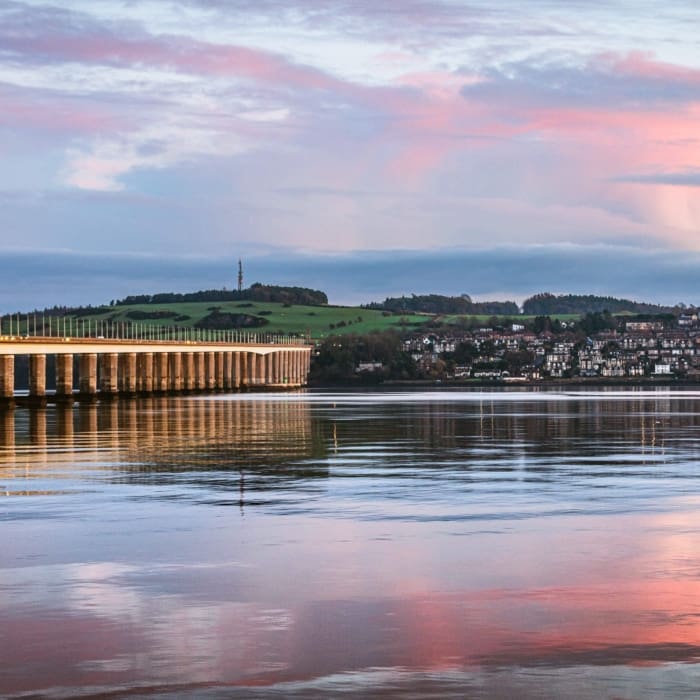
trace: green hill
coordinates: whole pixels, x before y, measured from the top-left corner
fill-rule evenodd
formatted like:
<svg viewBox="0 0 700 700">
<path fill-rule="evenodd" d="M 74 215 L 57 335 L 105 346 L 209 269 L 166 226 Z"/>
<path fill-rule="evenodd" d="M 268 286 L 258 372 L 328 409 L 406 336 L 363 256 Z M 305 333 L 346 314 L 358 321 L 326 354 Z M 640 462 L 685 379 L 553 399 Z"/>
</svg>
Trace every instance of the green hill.
<svg viewBox="0 0 700 700">
<path fill-rule="evenodd" d="M 38 334 L 52 332 L 65 328 L 67 333 L 82 335 L 84 329 L 93 334 L 112 334 L 109 325 L 119 324 L 115 334 L 123 333 L 128 325 L 140 328 L 159 326 L 282 335 L 309 336 L 314 340 L 350 333 L 361 335 L 375 331 L 393 330 L 406 334 L 420 330 L 455 334 L 483 326 L 496 327 L 516 322 L 537 330 L 536 317 L 550 317 L 549 321 L 571 321 L 585 316 L 589 309 L 604 308 L 616 315 L 644 312 L 655 315 L 668 311 L 666 307 L 592 295 L 536 295 L 525 302 L 526 313 L 521 315 L 513 302 L 473 302 L 465 295 L 458 297 L 431 295 L 394 298 L 363 307 L 332 306 L 326 303 L 327 296 L 321 291 L 299 287 L 285 287 L 256 284 L 242 291 L 218 290 L 131 296 L 101 306 L 65 307 L 59 306 L 32 313 L 27 327 L 27 314 L 21 314 L 18 332 L 17 315 L 0 318 L 2 332 Z"/>
<path fill-rule="evenodd" d="M 367 333 L 374 330 L 407 330 L 421 326 L 431 320 L 431 316 L 414 314 L 401 315 L 355 307 L 298 305 L 285 303 L 240 301 L 208 302 L 188 302 L 127 304 L 122 303 L 97 307 L 66 308 L 58 307 L 36 314 L 39 326 L 43 317 L 48 326 L 50 315 L 55 328 L 57 317 L 82 324 L 89 320 L 93 327 L 95 323 L 136 324 L 143 326 L 174 326 L 182 328 L 208 328 L 220 330 L 240 330 L 258 333 L 309 335 L 316 340 L 333 334 L 354 333 Z M 30 314 L 32 326 L 34 322 L 34 316 Z M 22 329 L 26 323 L 23 319 Z"/>
</svg>

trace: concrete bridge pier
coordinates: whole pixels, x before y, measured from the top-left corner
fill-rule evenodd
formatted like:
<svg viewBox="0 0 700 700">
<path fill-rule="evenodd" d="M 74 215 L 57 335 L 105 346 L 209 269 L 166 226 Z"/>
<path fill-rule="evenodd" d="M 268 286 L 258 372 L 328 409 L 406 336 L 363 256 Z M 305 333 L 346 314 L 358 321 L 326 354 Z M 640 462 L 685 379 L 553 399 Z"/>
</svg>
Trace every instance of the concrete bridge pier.
<svg viewBox="0 0 700 700">
<path fill-rule="evenodd" d="M 153 352 L 145 352 L 137 354 L 137 392 L 144 393 L 151 393 L 153 390 Z"/>
<path fill-rule="evenodd" d="M 97 390 L 97 354 L 91 353 L 82 353 L 79 359 L 79 392 L 83 397 L 87 398 L 96 396 Z"/>
<path fill-rule="evenodd" d="M 282 358 L 282 351 L 278 351 L 274 353 L 275 379 L 276 384 L 282 384 L 282 372 L 281 368 L 282 366 L 281 362 Z"/>
<path fill-rule="evenodd" d="M 73 395 L 73 361 L 74 359 L 72 354 L 55 355 L 56 365 L 56 395 L 57 399 L 66 400 L 72 399 Z"/>
<path fill-rule="evenodd" d="M 291 385 L 295 384 L 295 359 L 296 353 L 291 351 L 287 354 L 289 355 L 288 360 L 288 383 Z"/>
<path fill-rule="evenodd" d="M 262 385 L 265 383 L 266 377 L 266 356 L 261 354 L 257 356 L 257 384 Z"/>
<path fill-rule="evenodd" d="M 100 369 L 99 386 L 101 394 L 108 395 L 116 395 L 118 388 L 118 353 L 105 353 L 100 356 Z"/>
<path fill-rule="evenodd" d="M 29 397 L 34 400 L 41 400 L 45 399 L 46 393 L 46 354 L 35 354 L 29 356 Z"/>
<path fill-rule="evenodd" d="M 303 357 L 301 352 L 296 352 L 296 384 L 301 387 L 302 381 L 302 375 L 303 367 L 302 369 L 303 361 Z"/>
<path fill-rule="evenodd" d="M 226 351 L 222 353 L 223 355 L 223 384 L 222 388 L 226 391 L 232 390 L 233 384 L 233 352 L 229 351 Z"/>
<path fill-rule="evenodd" d="M 249 367 L 248 354 L 249 353 L 245 352 L 238 353 L 240 365 L 239 382 L 240 387 L 247 387 L 249 383 Z"/>
<path fill-rule="evenodd" d="M 225 381 L 225 352 L 215 352 L 215 389 L 220 391 L 224 389 Z"/>
<path fill-rule="evenodd" d="M 296 352 L 289 352 L 289 385 L 296 385 Z"/>
<path fill-rule="evenodd" d="M 232 355 L 233 363 L 232 370 L 233 376 L 233 388 L 239 389 L 241 385 L 241 352 L 233 352 Z"/>
<path fill-rule="evenodd" d="M 274 353 L 268 353 L 265 357 L 265 371 L 264 376 L 265 382 L 268 386 L 274 383 Z"/>
<path fill-rule="evenodd" d="M 280 384 L 286 384 L 287 380 L 287 350 L 281 350 L 279 354 L 280 358 L 280 367 L 279 380 Z"/>
<path fill-rule="evenodd" d="M 136 393 L 137 387 L 137 354 L 134 352 L 119 354 L 119 392 L 130 395 Z"/>
<path fill-rule="evenodd" d="M 205 375 L 205 388 L 208 390 L 212 390 L 216 388 L 216 353 L 210 351 L 204 353 Z"/>
<path fill-rule="evenodd" d="M 251 352 L 247 353 L 248 365 L 248 385 L 252 385 L 257 383 L 257 355 Z"/>
<path fill-rule="evenodd" d="M 169 387 L 168 364 L 168 353 L 162 352 L 154 353 L 154 385 L 153 390 L 160 393 L 164 393 L 168 391 Z"/>
<path fill-rule="evenodd" d="M 265 355 L 255 354 L 255 368 L 254 383 L 257 385 L 263 384 L 265 375 Z"/>
<path fill-rule="evenodd" d="M 183 390 L 188 391 L 194 391 L 196 387 L 194 356 L 194 352 L 183 352 L 182 357 Z"/>
<path fill-rule="evenodd" d="M 194 360 L 194 389 L 198 391 L 204 390 L 206 388 L 204 352 L 193 352 Z"/>
<path fill-rule="evenodd" d="M 260 385 L 264 385 L 266 381 L 266 364 L 267 356 L 260 354 L 257 359 L 258 363 L 258 368 L 257 383 Z"/>
<path fill-rule="evenodd" d="M 175 392 L 180 392 L 183 388 L 182 361 L 182 353 L 177 352 L 169 353 L 169 373 L 170 389 Z"/>
</svg>

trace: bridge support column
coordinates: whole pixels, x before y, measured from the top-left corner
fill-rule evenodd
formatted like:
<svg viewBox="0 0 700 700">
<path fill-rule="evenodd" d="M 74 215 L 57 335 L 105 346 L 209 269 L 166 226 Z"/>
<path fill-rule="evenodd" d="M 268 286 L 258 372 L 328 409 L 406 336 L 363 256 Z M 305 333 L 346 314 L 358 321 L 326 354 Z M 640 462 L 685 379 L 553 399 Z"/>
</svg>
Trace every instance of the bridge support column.
<svg viewBox="0 0 700 700">
<path fill-rule="evenodd" d="M 274 354 L 275 380 L 274 378 L 275 384 L 282 384 L 282 352 L 277 350 Z"/>
<path fill-rule="evenodd" d="M 100 356 L 100 367 L 101 373 L 99 385 L 101 393 L 110 394 L 116 393 L 118 388 L 118 354 L 114 353 L 105 353 Z"/>
<path fill-rule="evenodd" d="M 89 396 L 94 396 L 97 391 L 97 355 L 93 353 L 85 353 L 80 355 L 79 364 L 79 392 L 84 395 Z"/>
<path fill-rule="evenodd" d="M 223 384 L 222 388 L 227 391 L 232 389 L 233 383 L 233 352 L 229 351 L 225 351 L 223 354 Z"/>
<path fill-rule="evenodd" d="M 249 383 L 249 358 L 247 352 L 238 353 L 239 357 L 241 370 L 239 375 L 240 385 L 246 387 Z"/>
<path fill-rule="evenodd" d="M 174 352 L 169 354 L 170 385 L 170 389 L 177 392 L 181 391 L 183 387 L 182 366 L 182 354 L 179 352 Z"/>
<path fill-rule="evenodd" d="M 248 353 L 249 379 L 249 385 L 257 384 L 258 374 L 257 376 L 258 368 L 258 356 L 254 353 Z"/>
<path fill-rule="evenodd" d="M 266 383 L 268 386 L 274 384 L 274 353 L 269 353 L 265 356 L 266 360 Z"/>
<path fill-rule="evenodd" d="M 263 385 L 267 385 L 268 373 L 268 360 L 269 356 L 261 353 L 258 357 L 259 363 L 259 383 Z"/>
<path fill-rule="evenodd" d="M 284 385 L 287 381 L 287 350 L 280 350 L 280 364 L 279 383 Z"/>
<path fill-rule="evenodd" d="M 128 394 L 132 394 L 136 392 L 137 388 L 137 354 L 132 352 L 119 355 L 119 391 Z"/>
<path fill-rule="evenodd" d="M 46 393 L 46 355 L 42 354 L 29 355 L 29 396 L 37 398 L 44 397 Z"/>
<path fill-rule="evenodd" d="M 167 392 L 169 387 L 168 378 L 168 353 L 160 352 L 154 354 L 154 391 L 161 392 Z"/>
<path fill-rule="evenodd" d="M 214 352 L 215 360 L 215 389 L 220 390 L 224 390 L 224 373 L 225 367 L 224 358 L 225 352 Z"/>
<path fill-rule="evenodd" d="M 153 391 L 153 352 L 145 352 L 137 354 L 137 392 L 150 393 Z"/>
<path fill-rule="evenodd" d="M 15 376 L 14 367 L 14 355 L 2 355 L 0 358 L 0 398 L 12 398 L 14 394 L 14 380 Z"/>
<path fill-rule="evenodd" d="M 204 352 L 193 352 L 194 362 L 194 375 L 195 381 L 194 390 L 201 391 L 206 388 L 206 380 L 205 369 Z"/>
<path fill-rule="evenodd" d="M 205 353 L 205 388 L 210 391 L 216 388 L 216 353 L 210 351 Z"/>
<path fill-rule="evenodd" d="M 295 363 L 296 353 L 292 351 L 289 351 L 288 365 L 289 369 L 288 374 L 288 383 L 295 386 L 296 382 Z"/>
<path fill-rule="evenodd" d="M 266 375 L 267 359 L 266 355 L 259 354 L 257 359 L 258 365 L 258 384 L 262 385 L 266 385 Z"/>
<path fill-rule="evenodd" d="M 183 390 L 190 391 L 196 389 L 194 362 L 194 354 L 191 352 L 183 352 L 182 357 Z"/>
<path fill-rule="evenodd" d="M 233 382 L 233 388 L 239 389 L 241 385 L 241 357 L 242 353 L 238 352 L 232 352 L 233 366 L 232 370 Z"/>
<path fill-rule="evenodd" d="M 266 383 L 266 356 L 261 353 L 258 357 L 258 384 L 263 385 Z"/>
<path fill-rule="evenodd" d="M 73 354 L 55 355 L 56 365 L 56 397 L 63 398 L 72 397 L 73 391 Z"/>
</svg>

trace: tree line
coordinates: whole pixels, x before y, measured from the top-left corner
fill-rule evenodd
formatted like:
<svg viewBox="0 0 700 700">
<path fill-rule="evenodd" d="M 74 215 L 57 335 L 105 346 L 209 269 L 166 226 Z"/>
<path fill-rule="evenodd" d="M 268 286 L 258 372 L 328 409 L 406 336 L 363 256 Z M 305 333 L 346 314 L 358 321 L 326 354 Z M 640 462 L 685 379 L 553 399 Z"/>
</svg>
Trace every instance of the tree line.
<svg viewBox="0 0 700 700">
<path fill-rule="evenodd" d="M 236 290 L 203 290 L 187 293 L 170 292 L 153 294 L 130 295 L 122 299 L 114 301 L 112 305 L 160 304 L 192 302 L 248 301 L 317 306 L 329 304 L 327 296 L 323 291 L 302 287 L 270 285 L 255 283 L 248 288 L 240 291 Z"/>
<path fill-rule="evenodd" d="M 468 295 L 454 296 L 448 296 L 435 294 L 421 295 L 414 294 L 409 297 L 405 296 L 387 298 L 382 302 L 374 302 L 367 304 L 365 308 L 384 310 L 399 313 L 422 313 L 462 315 L 466 314 L 483 315 L 516 315 L 520 313 L 518 305 L 513 301 L 496 301 L 474 302 Z"/>
<path fill-rule="evenodd" d="M 582 314 L 600 312 L 650 314 L 679 313 L 687 309 L 682 303 L 672 307 L 608 296 L 569 294 L 554 295 L 548 291 L 531 296 L 523 302 L 522 309 L 513 301 L 492 301 L 474 302 L 467 293 L 459 296 L 451 296 L 435 294 L 388 297 L 384 301 L 367 304 L 366 308 L 383 310 L 395 313 L 425 313 L 437 315 L 474 315 L 517 316 L 521 314 L 532 316 L 542 316 L 560 314 Z"/>
<path fill-rule="evenodd" d="M 599 312 L 619 313 L 626 312 L 641 314 L 654 314 L 671 313 L 682 308 L 664 306 L 608 296 L 567 294 L 557 295 L 547 292 L 532 295 L 523 302 L 522 312 L 526 315 L 580 314 Z"/>
</svg>

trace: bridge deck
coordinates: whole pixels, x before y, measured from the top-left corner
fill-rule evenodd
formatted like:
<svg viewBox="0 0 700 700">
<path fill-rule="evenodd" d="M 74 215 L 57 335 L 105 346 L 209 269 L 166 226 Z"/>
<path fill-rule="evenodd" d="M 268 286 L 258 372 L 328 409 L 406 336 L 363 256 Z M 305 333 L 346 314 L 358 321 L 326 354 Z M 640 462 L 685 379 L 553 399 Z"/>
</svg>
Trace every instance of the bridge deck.
<svg viewBox="0 0 700 700">
<path fill-rule="evenodd" d="M 93 353 L 100 354 L 106 353 L 183 352 L 250 352 L 263 355 L 282 350 L 289 351 L 308 351 L 311 346 L 305 343 L 296 344 L 286 343 L 233 343 L 222 341 L 168 340 L 148 340 L 93 338 L 68 338 L 0 336 L 0 355 L 71 354 Z"/>
</svg>

